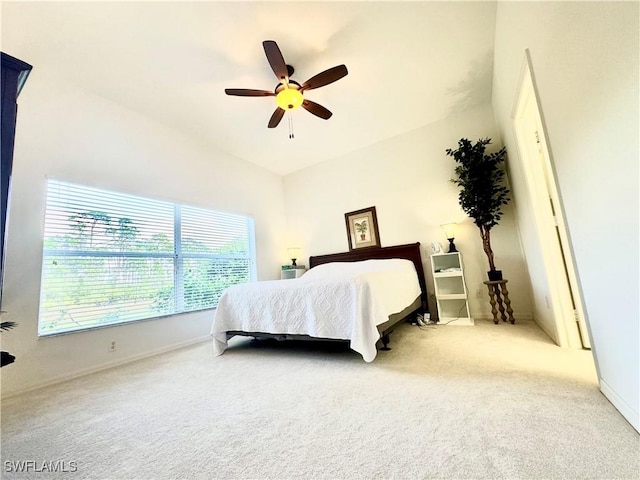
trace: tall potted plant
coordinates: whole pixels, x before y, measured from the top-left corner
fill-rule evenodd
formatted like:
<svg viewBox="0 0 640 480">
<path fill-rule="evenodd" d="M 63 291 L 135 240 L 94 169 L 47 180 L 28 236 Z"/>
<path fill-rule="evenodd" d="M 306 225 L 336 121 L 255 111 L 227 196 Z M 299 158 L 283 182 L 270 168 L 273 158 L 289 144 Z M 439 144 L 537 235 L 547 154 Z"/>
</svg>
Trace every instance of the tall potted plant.
<svg viewBox="0 0 640 480">
<path fill-rule="evenodd" d="M 508 196 L 509 191 L 503 182 L 505 173 L 502 165 L 507 151 L 504 147 L 493 153 L 485 154 L 486 146 L 492 142 L 490 138 L 479 139 L 475 144 L 465 138 L 458 140 L 458 150 L 447 149 L 446 154 L 454 158 L 457 164 L 455 170 L 456 178 L 450 180 L 460 188 L 459 197 L 459 203 L 464 212 L 472 218 L 479 229 L 483 245 L 483 249 L 488 258 L 489 266 L 488 276 L 490 280 L 502 280 L 502 272 L 495 267 L 493 250 L 491 246 L 490 235 L 491 229 L 498 224 L 503 213 L 502 206 L 508 204 Z"/>
</svg>

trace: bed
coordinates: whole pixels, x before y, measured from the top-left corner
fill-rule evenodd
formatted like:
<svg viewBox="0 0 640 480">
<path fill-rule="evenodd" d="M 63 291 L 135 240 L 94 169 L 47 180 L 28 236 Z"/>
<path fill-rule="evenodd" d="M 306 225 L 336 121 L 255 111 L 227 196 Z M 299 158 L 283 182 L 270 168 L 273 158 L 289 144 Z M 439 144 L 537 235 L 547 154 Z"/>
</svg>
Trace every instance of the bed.
<svg viewBox="0 0 640 480">
<path fill-rule="evenodd" d="M 253 282 L 230 287 L 223 292 L 216 310 L 211 330 L 215 355 L 220 355 L 227 349 L 229 339 L 237 335 L 252 336 L 256 338 L 341 340 L 345 341 L 369 363 L 377 356 L 377 346 L 387 349 L 393 327 L 410 316 L 427 310 L 425 277 L 418 243 L 390 247 L 361 249 L 343 253 L 310 257 L 310 270 L 298 279 Z"/>
</svg>

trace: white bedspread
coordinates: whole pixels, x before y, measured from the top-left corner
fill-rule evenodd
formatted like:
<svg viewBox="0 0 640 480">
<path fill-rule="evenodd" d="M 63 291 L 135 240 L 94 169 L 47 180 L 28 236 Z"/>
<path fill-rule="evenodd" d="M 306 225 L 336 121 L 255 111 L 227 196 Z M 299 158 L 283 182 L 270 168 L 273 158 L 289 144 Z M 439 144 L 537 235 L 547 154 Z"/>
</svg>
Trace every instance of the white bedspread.
<svg viewBox="0 0 640 480">
<path fill-rule="evenodd" d="M 318 265 L 297 279 L 254 282 L 232 286 L 223 292 L 216 310 L 211 332 L 216 356 L 222 354 L 227 347 L 227 331 L 237 331 L 279 334 L 301 334 L 322 338 L 350 340 L 351 348 L 361 354 L 366 362 L 372 362 L 376 355 L 376 343 L 380 336 L 376 326 L 386 322 L 391 314 L 398 313 L 411 304 L 421 293 L 415 267 L 411 261 L 400 259 L 358 261 Z"/>
</svg>

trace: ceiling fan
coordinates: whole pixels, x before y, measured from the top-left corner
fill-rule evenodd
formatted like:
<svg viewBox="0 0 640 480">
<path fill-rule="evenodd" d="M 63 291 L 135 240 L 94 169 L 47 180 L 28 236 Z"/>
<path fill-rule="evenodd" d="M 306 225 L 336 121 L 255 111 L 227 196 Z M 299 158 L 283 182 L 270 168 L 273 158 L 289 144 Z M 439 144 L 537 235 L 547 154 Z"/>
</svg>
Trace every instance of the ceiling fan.
<svg viewBox="0 0 640 480">
<path fill-rule="evenodd" d="M 301 106 L 311 113 L 325 120 L 332 116 L 332 112 L 317 103 L 304 98 L 304 92 L 330 84 L 346 76 L 348 72 L 345 65 L 336 66 L 326 70 L 312 77 L 302 84 L 290 79 L 294 72 L 294 67 L 286 64 L 282 54 L 276 42 L 271 40 L 267 40 L 262 43 L 268 61 L 279 82 L 273 91 L 246 89 L 225 89 L 226 95 L 251 97 L 270 96 L 276 96 L 277 107 L 268 122 L 268 128 L 275 128 L 280 122 L 285 112 L 289 110 L 293 110 Z"/>
</svg>

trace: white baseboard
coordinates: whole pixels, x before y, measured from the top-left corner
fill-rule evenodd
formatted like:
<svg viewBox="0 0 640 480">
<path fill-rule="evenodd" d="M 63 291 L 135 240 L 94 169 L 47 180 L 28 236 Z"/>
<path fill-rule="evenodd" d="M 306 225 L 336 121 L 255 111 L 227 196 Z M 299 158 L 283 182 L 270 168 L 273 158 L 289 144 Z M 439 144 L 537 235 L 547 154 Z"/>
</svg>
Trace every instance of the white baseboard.
<svg viewBox="0 0 640 480">
<path fill-rule="evenodd" d="M 609 386 L 605 381 L 600 378 L 600 389 L 603 394 L 621 414 L 633 427 L 637 431 L 640 433 L 640 412 L 632 407 Z"/>
<path fill-rule="evenodd" d="M 3 399 L 8 398 L 25 393 L 43 388 L 61 383 L 112 368 L 120 366 L 140 360 L 183 348 L 208 341 L 212 341 L 211 336 L 208 335 L 204 337 L 200 337 L 187 341 L 174 344 L 153 350 L 144 353 L 123 358 L 110 362 L 78 371 L 70 374 L 62 375 L 46 381 L 30 385 L 29 387 L 15 390 L 2 395 Z"/>
</svg>

